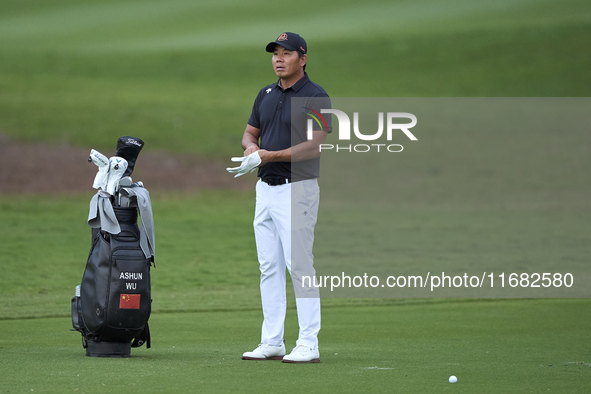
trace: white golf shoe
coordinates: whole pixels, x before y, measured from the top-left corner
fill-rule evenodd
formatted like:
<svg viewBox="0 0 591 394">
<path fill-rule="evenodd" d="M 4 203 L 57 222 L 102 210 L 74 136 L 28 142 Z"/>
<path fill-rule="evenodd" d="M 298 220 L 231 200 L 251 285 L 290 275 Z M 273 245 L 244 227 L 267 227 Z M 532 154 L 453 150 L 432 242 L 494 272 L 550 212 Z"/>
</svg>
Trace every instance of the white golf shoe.
<svg viewBox="0 0 591 394">
<path fill-rule="evenodd" d="M 294 348 L 290 354 L 283 357 L 283 363 L 320 363 L 319 355 L 319 351 L 317 349 L 313 349 L 307 346 L 303 345 L 299 345 Z"/>
<path fill-rule="evenodd" d="M 280 346 L 276 346 L 267 344 L 259 344 L 258 347 L 251 352 L 245 352 L 242 357 L 243 360 L 282 360 L 286 352 L 284 344 Z"/>
</svg>

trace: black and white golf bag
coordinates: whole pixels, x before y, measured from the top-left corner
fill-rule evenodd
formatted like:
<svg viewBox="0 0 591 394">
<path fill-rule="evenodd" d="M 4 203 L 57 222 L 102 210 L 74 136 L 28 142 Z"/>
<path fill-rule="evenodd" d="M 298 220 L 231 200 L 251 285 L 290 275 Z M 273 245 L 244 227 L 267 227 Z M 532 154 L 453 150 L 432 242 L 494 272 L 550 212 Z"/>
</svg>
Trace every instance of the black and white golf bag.
<svg viewBox="0 0 591 394">
<path fill-rule="evenodd" d="M 150 348 L 150 334 L 148 325 L 151 309 L 151 288 L 150 269 L 154 261 L 153 246 L 153 225 L 149 195 L 140 182 L 126 187 L 119 186 L 114 196 L 100 189 L 91 201 L 91 212 L 89 216 L 89 223 L 92 227 L 92 240 L 90 252 L 80 286 L 76 286 L 76 295 L 72 300 L 72 321 L 74 330 L 81 332 L 83 345 L 87 356 L 100 357 L 130 357 L 131 347 L 138 347 L 146 343 Z M 138 212 L 141 219 L 141 231 L 138 225 Z M 126 204 L 120 204 L 122 195 Z"/>
</svg>

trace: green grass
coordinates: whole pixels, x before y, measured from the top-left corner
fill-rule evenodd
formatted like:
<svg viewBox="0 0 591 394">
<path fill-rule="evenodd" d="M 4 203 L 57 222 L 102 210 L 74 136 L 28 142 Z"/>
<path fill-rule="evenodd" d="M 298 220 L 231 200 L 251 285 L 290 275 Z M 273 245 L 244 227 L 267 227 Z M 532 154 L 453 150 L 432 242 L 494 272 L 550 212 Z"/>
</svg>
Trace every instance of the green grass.
<svg viewBox="0 0 591 394">
<path fill-rule="evenodd" d="M 133 393 L 158 392 L 260 392 L 262 386 L 270 385 L 284 392 L 315 392 L 436 392 L 440 393 L 509 392 L 585 392 L 588 386 L 590 367 L 588 336 L 588 300 L 515 300 L 495 301 L 427 303 L 415 305 L 333 308 L 324 308 L 321 338 L 321 363 L 314 365 L 289 365 L 276 362 L 253 362 L 240 360 L 241 353 L 250 349 L 259 333 L 260 312 L 243 311 L 155 314 L 150 320 L 153 347 L 134 349 L 130 359 L 102 359 L 85 357 L 78 333 L 68 331 L 70 321 L 66 318 L 37 319 L 22 321 L 0 321 L 0 332 L 11 334 L 0 336 L 0 350 L 4 356 L 0 368 L 0 392 L 122 392 Z M 287 316 L 287 347 L 292 347 L 296 336 L 294 309 Z M 455 374 L 460 381 L 452 386 L 446 379 Z"/>
<path fill-rule="evenodd" d="M 252 218 L 254 195 L 250 192 L 209 191 L 197 194 L 189 193 L 170 194 L 152 193 L 152 199 L 156 230 L 156 267 L 152 272 L 153 310 L 157 313 L 236 310 L 260 310 L 260 299 L 258 286 L 259 276 L 252 226 Z M 0 320 L 47 317 L 62 317 L 70 315 L 69 303 L 76 285 L 80 284 L 90 249 L 90 229 L 86 223 L 89 196 L 57 196 L 0 196 L 0 221 L 7 225 L 0 227 L 0 253 L 5 259 L 2 264 L 3 274 L 0 278 Z M 327 300 L 328 305 L 362 305 L 399 303 L 397 300 L 335 300 Z M 407 219 L 413 222 L 414 216 L 410 214 Z"/>
<path fill-rule="evenodd" d="M 247 306 L 252 309 L 256 304 L 258 273 L 251 226 L 254 195 L 247 193 L 213 191 L 198 197 L 155 193 L 152 197 L 157 238 L 156 247 L 156 265 L 153 283 L 154 291 L 163 295 L 154 302 L 154 310 L 207 310 Z M 80 283 L 90 248 L 90 228 L 86 223 L 89 196 L 67 197 L 41 197 L 15 198 L 1 196 L 0 201 L 0 219 L 4 224 L 0 230 L 0 235 L 4 240 L 0 249 L 0 254 L 5 257 L 3 274 L 0 280 L 0 296 L 4 300 L 0 307 L 0 318 L 44 316 L 60 316 L 64 314 L 63 301 L 69 299 L 75 286 Z"/>
<path fill-rule="evenodd" d="M 505 1 L 492 4 L 462 0 L 443 3 L 432 1 L 414 3 L 405 1 L 387 2 L 300 2 L 298 7 L 314 11 L 287 25 L 268 16 L 268 5 L 264 2 L 194 2 L 182 0 L 169 1 L 166 7 L 155 1 L 129 0 L 125 2 L 103 1 L 3 2 L 0 6 L 0 131 L 23 140 L 61 142 L 106 150 L 120 135 L 136 135 L 146 140 L 151 147 L 214 156 L 235 154 L 257 90 L 275 80 L 263 45 L 287 29 L 300 31 L 309 41 L 309 74 L 334 97 L 451 96 L 590 96 L 591 79 L 587 66 L 591 61 L 591 10 L 587 1 Z"/>
<path fill-rule="evenodd" d="M 0 286 L 0 348 L 5 360 L 0 366 L 0 391 L 98 392 L 256 391 L 261 383 L 278 385 L 290 393 L 307 384 L 310 392 L 388 392 L 394 390 L 406 392 L 508 392 L 539 391 L 584 392 L 591 372 L 587 336 L 589 299 L 456 300 L 434 299 L 323 299 L 323 327 L 320 337 L 322 364 L 293 366 L 270 362 L 244 362 L 239 355 L 257 344 L 261 317 L 258 295 L 258 277 L 251 226 L 252 192 L 211 191 L 152 196 L 157 227 L 157 268 L 152 271 L 154 312 L 150 320 L 153 349 L 134 349 L 129 360 L 85 358 L 78 333 L 70 331 L 69 304 L 74 285 L 80 281 L 89 244 L 89 232 L 85 222 L 88 196 L 52 197 L 0 197 L 0 220 L 10 225 L 0 230 L 4 260 Z M 402 207 L 388 228 L 409 233 L 393 245 L 396 255 L 411 266 L 429 259 L 429 252 L 443 263 L 486 262 L 481 250 L 489 250 L 489 259 L 577 259 L 586 247 L 584 241 L 563 242 L 560 232 L 574 226 L 585 226 L 584 218 L 533 208 L 520 211 L 408 207 Z M 285 337 L 290 348 L 298 334 L 293 298 L 289 298 Z M 384 223 L 361 223 L 361 234 L 380 233 Z M 368 270 L 374 263 L 370 257 L 358 256 Z M 452 373 L 460 379 L 456 386 L 446 382 Z M 328 206 L 323 216 L 330 224 L 332 209 Z M 319 231 L 318 239 L 330 242 L 330 236 Z M 414 247 L 412 242 L 429 243 L 427 248 Z M 481 239 L 470 234 L 483 231 L 487 232 Z M 380 239 L 379 246 L 388 248 L 388 243 Z M 346 226 L 339 224 L 335 228 L 345 232 Z M 539 238 L 553 229 L 547 240 Z M 317 255 L 319 261 L 333 257 Z M 269 379 L 274 373 L 282 378 Z"/>
</svg>

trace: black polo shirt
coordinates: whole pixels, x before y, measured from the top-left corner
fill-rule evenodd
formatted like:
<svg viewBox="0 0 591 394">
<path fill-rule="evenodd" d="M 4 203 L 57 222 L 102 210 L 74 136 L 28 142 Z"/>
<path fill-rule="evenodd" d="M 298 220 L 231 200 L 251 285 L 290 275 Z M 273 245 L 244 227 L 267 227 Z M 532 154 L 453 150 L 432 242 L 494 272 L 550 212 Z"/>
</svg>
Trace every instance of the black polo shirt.
<svg viewBox="0 0 591 394">
<path fill-rule="evenodd" d="M 318 111 L 322 108 L 330 108 L 330 103 L 328 95 L 322 87 L 312 82 L 306 72 L 303 77 L 291 87 L 283 89 L 278 82 L 261 89 L 255 100 L 248 124 L 261 130 L 259 148 L 271 151 L 283 150 L 291 147 L 306 140 L 307 123 L 304 111 L 295 114 L 292 120 L 291 105 L 291 99 L 295 97 L 307 98 L 305 107 L 309 107 Z M 258 176 L 262 178 L 292 179 L 294 181 L 317 178 L 319 177 L 319 157 L 299 162 L 292 168 L 291 162 L 271 162 L 259 167 Z M 326 117 L 328 125 L 328 132 L 331 132 L 330 115 Z M 314 123 L 314 130 L 321 129 Z"/>
</svg>

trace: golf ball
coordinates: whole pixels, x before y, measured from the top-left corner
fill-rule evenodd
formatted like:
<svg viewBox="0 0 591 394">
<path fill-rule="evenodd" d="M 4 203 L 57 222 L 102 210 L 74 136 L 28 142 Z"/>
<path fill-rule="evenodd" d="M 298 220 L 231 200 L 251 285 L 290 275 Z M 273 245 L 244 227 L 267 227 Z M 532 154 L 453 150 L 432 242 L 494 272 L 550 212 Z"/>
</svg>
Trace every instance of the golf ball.
<svg viewBox="0 0 591 394">
<path fill-rule="evenodd" d="M 457 381 L 457 377 L 453 375 L 449 377 L 449 382 L 452 383 L 456 383 Z"/>
</svg>

